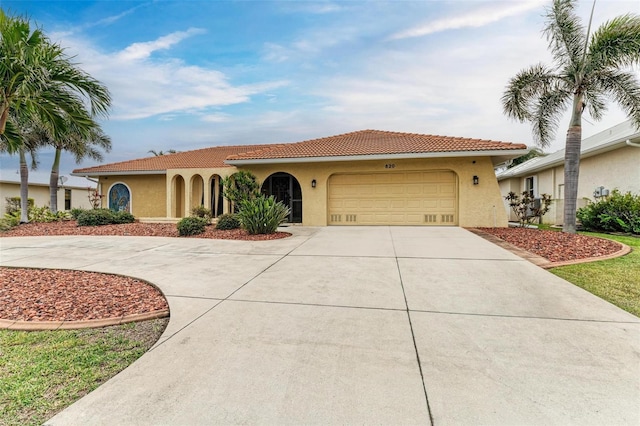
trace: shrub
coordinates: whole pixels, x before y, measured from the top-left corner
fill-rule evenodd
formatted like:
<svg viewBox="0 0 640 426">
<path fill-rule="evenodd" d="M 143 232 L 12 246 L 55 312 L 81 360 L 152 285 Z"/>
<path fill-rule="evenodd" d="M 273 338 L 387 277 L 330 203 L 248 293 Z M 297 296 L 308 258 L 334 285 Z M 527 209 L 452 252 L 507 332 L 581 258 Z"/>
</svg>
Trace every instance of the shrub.
<svg viewBox="0 0 640 426">
<path fill-rule="evenodd" d="M 77 220 L 79 215 L 85 211 L 84 209 L 80 208 L 72 208 L 70 211 L 70 213 L 73 219 Z"/>
<path fill-rule="evenodd" d="M 19 225 L 20 221 L 20 216 L 18 212 L 17 216 L 15 213 L 10 214 L 6 213 L 3 218 L 0 218 L 0 231 L 5 232 L 3 231 L 7 231 L 16 226 Z"/>
<path fill-rule="evenodd" d="M 511 191 L 504 197 L 509 203 L 509 205 L 518 218 L 520 227 L 524 227 L 532 223 L 534 219 L 537 219 L 540 224 L 542 216 L 548 212 L 550 205 L 552 201 L 550 196 L 546 194 L 541 194 L 538 205 L 536 205 L 536 199 L 531 195 L 529 191 L 524 191 L 521 196 Z"/>
<path fill-rule="evenodd" d="M 94 209 L 84 211 L 78 216 L 77 221 L 78 226 L 97 226 L 104 225 L 113 224 L 115 219 L 114 216 L 114 212 L 108 209 Z"/>
<path fill-rule="evenodd" d="M 267 234 L 274 233 L 279 225 L 286 220 L 290 213 L 290 209 L 280 202 L 277 202 L 273 196 L 267 197 L 262 195 L 252 199 L 245 200 L 240 203 L 238 215 L 243 227 L 251 234 Z"/>
<path fill-rule="evenodd" d="M 63 211 L 59 211 L 56 213 L 52 212 L 49 207 L 46 206 L 42 207 L 33 207 L 29 208 L 28 214 L 28 218 L 30 222 L 34 222 L 45 223 L 64 220 L 69 219 L 69 215 Z"/>
<path fill-rule="evenodd" d="M 634 195 L 629 192 L 622 194 L 619 190 L 614 189 L 609 196 L 578 210 L 577 217 L 585 229 L 592 230 L 597 230 L 609 232 L 622 232 L 627 233 L 640 234 L 640 195 Z"/>
<path fill-rule="evenodd" d="M 135 218 L 131 213 L 124 211 L 113 212 L 113 219 L 112 223 L 115 224 L 122 224 L 131 223 L 135 222 Z"/>
<path fill-rule="evenodd" d="M 17 211 L 19 212 L 21 209 L 21 197 L 5 197 L 6 205 L 6 213 L 11 214 Z M 28 198 L 28 208 L 32 208 L 34 205 L 34 198 Z"/>
<path fill-rule="evenodd" d="M 223 196 L 234 205 L 234 211 L 238 211 L 240 205 L 243 201 L 253 199 L 260 195 L 260 186 L 255 176 L 250 171 L 241 170 L 226 178 L 223 178 L 221 182 L 222 186 Z"/>
<path fill-rule="evenodd" d="M 205 219 L 207 223 L 211 223 L 212 214 L 211 210 L 203 206 L 198 206 L 200 207 L 195 207 L 191 210 L 191 214 L 193 217 L 197 217 Z"/>
<path fill-rule="evenodd" d="M 217 218 L 216 229 L 223 230 L 230 230 L 239 228 L 242 225 L 236 214 L 223 214 Z"/>
<path fill-rule="evenodd" d="M 204 232 L 207 224 L 207 220 L 203 218 L 197 217 L 186 217 L 177 222 L 177 228 L 180 236 L 187 236 L 200 234 Z"/>
</svg>

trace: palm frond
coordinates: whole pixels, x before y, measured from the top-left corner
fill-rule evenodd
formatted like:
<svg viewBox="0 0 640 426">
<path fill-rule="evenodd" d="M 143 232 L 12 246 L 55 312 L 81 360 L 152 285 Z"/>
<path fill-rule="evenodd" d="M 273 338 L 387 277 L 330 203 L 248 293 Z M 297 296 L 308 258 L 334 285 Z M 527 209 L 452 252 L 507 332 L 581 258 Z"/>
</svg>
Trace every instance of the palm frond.
<svg viewBox="0 0 640 426">
<path fill-rule="evenodd" d="M 557 86 L 554 89 L 546 91 L 537 99 L 536 109 L 531 118 L 534 142 L 542 148 L 548 147 L 554 138 L 562 113 L 566 108 L 572 96 L 571 93 Z"/>
<path fill-rule="evenodd" d="M 535 114 L 537 100 L 557 83 L 558 78 L 553 71 L 542 64 L 538 64 L 521 71 L 514 77 L 510 80 L 502 97 L 503 110 L 509 116 L 516 119 L 521 122 L 531 120 Z"/>
<path fill-rule="evenodd" d="M 577 65 L 581 64 L 585 46 L 585 30 L 581 23 L 580 18 L 575 14 L 576 0 L 554 0 L 552 6 L 548 9 L 546 14 L 547 24 L 543 31 L 547 38 L 552 55 L 557 66 L 565 66 L 568 62 Z"/>
<path fill-rule="evenodd" d="M 640 128 L 640 81 L 635 73 L 617 70 L 610 70 L 612 71 L 603 72 L 597 75 L 594 79 L 594 83 L 601 90 L 609 94 L 615 101 L 635 123 L 638 128 Z"/>
<path fill-rule="evenodd" d="M 640 16 L 631 14 L 627 14 L 615 18 L 602 24 L 593 35 L 589 44 L 588 57 L 589 65 L 594 71 L 609 67 L 616 68 L 640 64 Z"/>
</svg>

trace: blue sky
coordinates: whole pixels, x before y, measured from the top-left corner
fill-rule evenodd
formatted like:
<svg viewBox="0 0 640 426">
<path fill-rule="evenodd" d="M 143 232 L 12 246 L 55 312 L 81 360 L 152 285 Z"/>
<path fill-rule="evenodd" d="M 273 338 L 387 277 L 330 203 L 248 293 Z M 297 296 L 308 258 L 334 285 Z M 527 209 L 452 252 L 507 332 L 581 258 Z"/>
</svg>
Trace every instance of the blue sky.
<svg viewBox="0 0 640 426">
<path fill-rule="evenodd" d="M 148 150 L 188 150 L 217 145 L 290 142 L 366 129 L 372 129 L 493 139 L 532 145 L 529 125 L 511 121 L 502 112 L 500 101 L 506 82 L 520 70 L 537 62 L 551 63 L 542 31 L 545 8 L 551 1 L 528 0 L 506 1 L 260 1 L 24 1 L 0 0 L 0 6 L 8 13 L 26 15 L 72 55 L 80 67 L 104 83 L 113 95 L 113 107 L 101 126 L 112 139 L 113 150 L 105 156 L 105 163 L 149 156 Z M 595 13 L 595 26 L 624 12 L 640 13 L 639 0 L 598 0 Z M 599 123 L 586 116 L 583 131 L 586 137 L 625 120 L 623 112 L 614 105 Z M 39 156 L 39 171 L 31 173 L 32 181 L 46 182 L 53 154 L 44 150 Z M 2 155 L 2 179 L 16 179 L 17 160 Z M 97 164 L 92 160 L 76 165 L 70 155 L 64 156 L 60 173 L 67 175 L 75 168 Z M 556 142 L 547 151 L 562 149 L 568 120 L 566 116 L 559 126 Z M 586 25 L 592 1 L 581 1 L 579 11 Z"/>
</svg>

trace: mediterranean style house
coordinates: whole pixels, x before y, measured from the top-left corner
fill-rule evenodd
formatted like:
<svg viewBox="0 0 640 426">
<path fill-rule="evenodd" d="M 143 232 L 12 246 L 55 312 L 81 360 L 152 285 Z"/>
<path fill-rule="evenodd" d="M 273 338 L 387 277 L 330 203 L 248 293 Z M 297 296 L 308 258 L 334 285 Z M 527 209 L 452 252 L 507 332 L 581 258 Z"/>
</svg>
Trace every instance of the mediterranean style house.
<svg viewBox="0 0 640 426">
<path fill-rule="evenodd" d="M 192 207 L 203 206 L 211 209 L 215 216 L 231 211 L 231 207 L 222 195 L 220 180 L 240 170 L 248 170 L 259 179 L 263 193 L 274 196 L 292 209 L 288 222 L 312 226 L 341 225 L 454 225 L 466 227 L 507 226 L 507 220 L 493 166 L 526 153 L 526 145 L 485 140 L 370 130 L 365 130 L 295 143 L 255 145 L 219 146 L 74 170 L 73 175 L 97 179 L 99 189 L 104 196 L 103 206 L 118 210 L 127 210 L 141 220 L 162 221 L 188 216 Z"/>
<path fill-rule="evenodd" d="M 583 207 L 590 201 L 606 195 L 613 189 L 617 189 L 624 193 L 629 192 L 640 195 L 640 130 L 629 120 L 583 140 L 581 147 L 581 156 L 578 195 L 578 208 Z M 542 157 L 537 157 L 512 168 L 497 173 L 501 193 L 504 198 L 510 191 L 520 194 L 525 191 L 529 191 L 536 197 L 543 193 L 552 196 L 552 202 L 549 212 L 541 218 L 543 223 L 561 225 L 563 221 L 564 195 L 564 149 Z M 505 207 L 510 220 L 518 220 L 505 201 Z"/>
</svg>

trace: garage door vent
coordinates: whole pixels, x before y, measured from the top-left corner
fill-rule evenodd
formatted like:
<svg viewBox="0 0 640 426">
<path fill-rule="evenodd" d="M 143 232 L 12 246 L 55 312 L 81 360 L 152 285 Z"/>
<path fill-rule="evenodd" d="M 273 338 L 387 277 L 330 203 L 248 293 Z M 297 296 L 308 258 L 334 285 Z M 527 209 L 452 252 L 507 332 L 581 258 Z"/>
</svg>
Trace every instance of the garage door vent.
<svg viewBox="0 0 640 426">
<path fill-rule="evenodd" d="M 454 215 L 452 214 L 448 214 L 446 215 L 442 215 L 442 223 L 454 223 Z"/>
<path fill-rule="evenodd" d="M 346 222 L 356 222 L 356 215 L 354 214 L 347 214 L 346 217 Z"/>
<path fill-rule="evenodd" d="M 425 214 L 424 217 L 424 221 L 427 223 L 436 223 L 437 221 L 437 215 L 433 214 Z"/>
<path fill-rule="evenodd" d="M 341 216 L 340 214 L 331 214 L 331 222 L 340 222 L 342 221 Z"/>
</svg>

